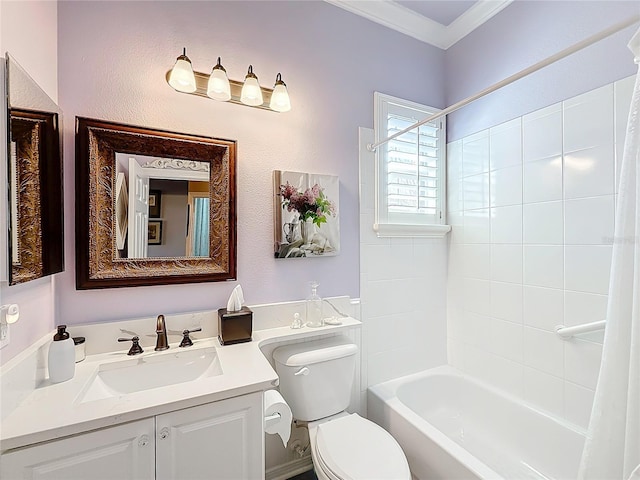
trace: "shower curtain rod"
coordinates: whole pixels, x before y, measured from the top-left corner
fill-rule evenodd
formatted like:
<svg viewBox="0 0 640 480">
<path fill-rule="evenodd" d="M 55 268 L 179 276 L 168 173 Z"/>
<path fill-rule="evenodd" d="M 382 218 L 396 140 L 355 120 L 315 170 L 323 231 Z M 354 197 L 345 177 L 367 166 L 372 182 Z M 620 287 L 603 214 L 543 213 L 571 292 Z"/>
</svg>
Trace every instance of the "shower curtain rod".
<svg viewBox="0 0 640 480">
<path fill-rule="evenodd" d="M 435 114 L 432 115 L 380 141 L 367 145 L 368 151 L 374 151 L 380 146 L 426 123 L 431 122 L 457 110 L 480 98 L 485 96 L 524 77 L 541 69 L 591 45 L 640 21 L 640 16 L 635 16 L 616 24 L 549 57 L 483 90 L 478 93 L 456 103 Z"/>
</svg>

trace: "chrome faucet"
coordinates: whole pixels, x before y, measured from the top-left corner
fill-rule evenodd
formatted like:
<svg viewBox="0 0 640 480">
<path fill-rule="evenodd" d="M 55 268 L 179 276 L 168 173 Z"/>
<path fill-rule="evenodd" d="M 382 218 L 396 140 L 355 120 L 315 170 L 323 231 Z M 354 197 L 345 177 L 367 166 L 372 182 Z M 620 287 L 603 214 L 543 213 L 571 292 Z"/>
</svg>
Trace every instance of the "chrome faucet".
<svg viewBox="0 0 640 480">
<path fill-rule="evenodd" d="M 155 351 L 165 350 L 169 348 L 167 336 L 165 320 L 164 315 L 158 315 L 157 320 L 157 325 L 156 329 L 157 339 Z"/>
</svg>

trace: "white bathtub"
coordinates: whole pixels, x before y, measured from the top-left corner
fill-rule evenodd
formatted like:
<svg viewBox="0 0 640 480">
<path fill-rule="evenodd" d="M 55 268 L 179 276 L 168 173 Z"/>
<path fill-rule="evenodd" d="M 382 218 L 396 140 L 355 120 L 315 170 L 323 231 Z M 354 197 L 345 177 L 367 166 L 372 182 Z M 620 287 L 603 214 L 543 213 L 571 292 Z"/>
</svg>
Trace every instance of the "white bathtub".
<svg viewBox="0 0 640 480">
<path fill-rule="evenodd" d="M 442 479 L 576 479 L 579 462 L 584 442 L 584 430 L 537 410 L 517 399 L 448 366 L 444 366 L 377 385 L 368 390 L 368 417 L 389 431 L 401 445 L 408 459 L 413 476 L 421 480 Z"/>
</svg>

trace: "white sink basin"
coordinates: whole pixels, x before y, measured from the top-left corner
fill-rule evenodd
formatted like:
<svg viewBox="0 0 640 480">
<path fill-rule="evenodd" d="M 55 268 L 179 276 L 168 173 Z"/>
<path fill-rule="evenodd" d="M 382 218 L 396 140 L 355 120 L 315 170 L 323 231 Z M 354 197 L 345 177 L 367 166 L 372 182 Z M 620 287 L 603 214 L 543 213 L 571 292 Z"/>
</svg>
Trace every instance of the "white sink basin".
<svg viewBox="0 0 640 480">
<path fill-rule="evenodd" d="M 118 362 L 107 363 L 100 365 L 96 374 L 87 385 L 79 397 L 80 403 L 114 397 L 192 381 L 198 379 L 220 375 L 223 373 L 215 348 L 203 348 L 205 349 L 182 350 L 134 358 Z"/>
</svg>

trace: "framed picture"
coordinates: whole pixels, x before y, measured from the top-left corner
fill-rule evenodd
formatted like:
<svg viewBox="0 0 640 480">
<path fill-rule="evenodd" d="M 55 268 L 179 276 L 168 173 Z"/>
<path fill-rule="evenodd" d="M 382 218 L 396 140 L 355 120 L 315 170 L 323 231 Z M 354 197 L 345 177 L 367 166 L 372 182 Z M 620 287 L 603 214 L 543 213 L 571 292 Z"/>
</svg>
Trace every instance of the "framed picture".
<svg viewBox="0 0 640 480">
<path fill-rule="evenodd" d="M 149 200 L 148 204 L 149 206 L 149 218 L 161 218 L 161 190 L 150 190 L 149 195 Z"/>
<path fill-rule="evenodd" d="M 274 257 L 279 258 L 290 258 L 332 256 L 339 254 L 340 248 L 339 213 L 339 181 L 338 176 L 274 170 L 274 210 L 275 242 Z"/>
<path fill-rule="evenodd" d="M 148 225 L 148 245 L 162 245 L 162 227 L 163 223 L 162 220 L 149 220 Z"/>
</svg>

